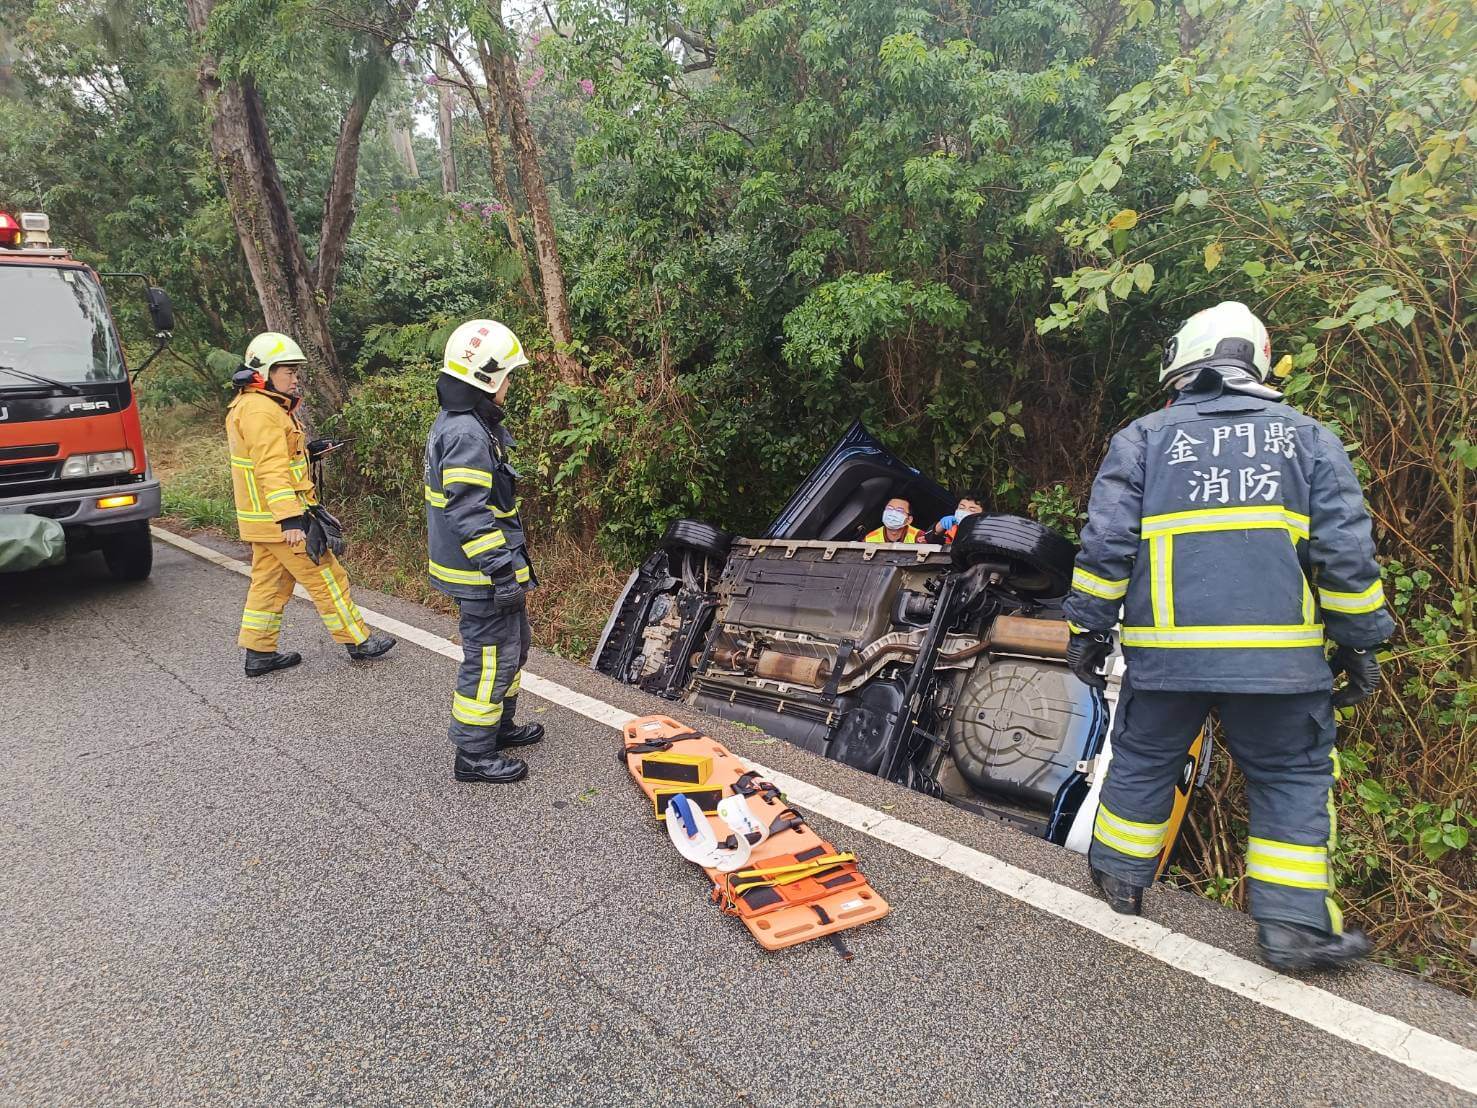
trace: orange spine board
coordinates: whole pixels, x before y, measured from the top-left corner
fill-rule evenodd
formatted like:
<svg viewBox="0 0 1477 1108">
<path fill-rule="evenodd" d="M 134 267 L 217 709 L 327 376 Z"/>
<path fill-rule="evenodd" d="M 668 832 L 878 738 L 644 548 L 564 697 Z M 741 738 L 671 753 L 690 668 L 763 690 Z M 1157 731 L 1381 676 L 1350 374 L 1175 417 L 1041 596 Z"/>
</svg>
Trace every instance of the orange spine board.
<svg viewBox="0 0 1477 1108">
<path fill-rule="evenodd" d="M 803 904 L 788 906 L 745 917 L 738 917 L 763 948 L 774 951 L 840 932 L 884 917 L 890 910 L 888 903 L 865 880 Z M 671 740 L 672 752 L 711 757 L 711 772 L 705 785 L 723 787 L 726 796 L 734 793 L 733 784 L 750 772 L 750 767 L 721 744 L 664 715 L 649 715 L 629 721 L 624 728 L 625 747 Z M 777 832 L 755 847 L 745 869 L 754 869 L 822 846 L 827 852 L 835 849 L 805 823 Z M 757 793 L 748 797 L 750 810 L 757 820 L 767 826 L 788 809 L 781 798 L 769 793 Z M 628 754 L 625 759 L 629 771 L 653 805 L 658 790 L 670 791 L 674 783 L 669 780 L 647 780 L 640 775 L 640 754 Z M 710 812 L 707 816 L 719 841 L 733 833 L 719 816 Z M 719 899 L 728 876 L 710 868 L 705 870 Z"/>
</svg>

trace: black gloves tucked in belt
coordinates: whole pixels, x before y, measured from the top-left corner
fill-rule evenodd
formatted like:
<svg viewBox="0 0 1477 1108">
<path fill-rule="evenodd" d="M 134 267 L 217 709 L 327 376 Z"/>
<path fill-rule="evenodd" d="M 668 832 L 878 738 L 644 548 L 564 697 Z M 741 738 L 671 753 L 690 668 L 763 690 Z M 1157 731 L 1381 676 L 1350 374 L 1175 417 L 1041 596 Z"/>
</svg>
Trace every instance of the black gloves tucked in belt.
<svg viewBox="0 0 1477 1108">
<path fill-rule="evenodd" d="M 494 580 L 494 594 L 493 598 L 494 610 L 499 613 L 511 612 L 522 608 L 525 604 L 525 591 L 524 586 L 511 577 Z"/>
<path fill-rule="evenodd" d="M 1332 703 L 1335 708 L 1348 707 L 1371 696 L 1381 683 L 1382 676 L 1377 654 L 1378 646 L 1362 649 L 1339 645 L 1334 653 L 1331 665 L 1335 680 L 1341 672 L 1347 676 L 1347 684 L 1333 693 Z"/>
<path fill-rule="evenodd" d="M 1092 631 L 1078 632 L 1074 631 L 1071 636 L 1066 658 L 1067 664 L 1074 674 L 1085 684 L 1101 690 L 1106 688 L 1106 676 L 1101 670 L 1113 650 L 1114 636 L 1112 631 Z"/>
</svg>

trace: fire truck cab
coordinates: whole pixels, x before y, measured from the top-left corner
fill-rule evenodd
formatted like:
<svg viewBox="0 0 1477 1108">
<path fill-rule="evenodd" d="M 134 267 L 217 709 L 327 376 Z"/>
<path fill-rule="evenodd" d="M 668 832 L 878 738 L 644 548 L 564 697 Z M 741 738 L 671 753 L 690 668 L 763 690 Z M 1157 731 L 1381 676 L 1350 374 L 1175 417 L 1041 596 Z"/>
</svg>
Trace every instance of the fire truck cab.
<svg viewBox="0 0 1477 1108">
<path fill-rule="evenodd" d="M 101 551 L 113 576 L 126 580 L 144 579 L 153 567 L 149 523 L 161 510 L 160 485 L 151 472 L 142 436 L 137 402 L 117 331 L 97 271 L 51 244 L 49 220 L 43 213 L 23 212 L 18 219 L 0 209 L 0 568 L 22 569 L 93 550 Z M 148 305 L 160 352 L 173 327 L 173 309 L 162 289 L 148 288 Z M 53 556 L 26 559 L 26 549 L 45 549 L 49 543 Z"/>
</svg>

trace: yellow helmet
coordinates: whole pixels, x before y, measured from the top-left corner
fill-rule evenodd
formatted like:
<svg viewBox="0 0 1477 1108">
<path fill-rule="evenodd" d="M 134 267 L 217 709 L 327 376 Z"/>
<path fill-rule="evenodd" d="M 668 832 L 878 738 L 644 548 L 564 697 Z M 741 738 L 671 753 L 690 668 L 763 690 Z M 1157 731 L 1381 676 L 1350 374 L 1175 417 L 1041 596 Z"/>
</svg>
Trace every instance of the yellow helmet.
<svg viewBox="0 0 1477 1108">
<path fill-rule="evenodd" d="M 265 377 L 275 365 L 287 363 L 306 363 L 307 359 L 298 344 L 289 336 L 275 332 L 263 332 L 252 339 L 245 352 L 243 362 L 247 368 L 256 371 Z"/>
<path fill-rule="evenodd" d="M 528 364 L 521 342 L 513 331 L 499 322 L 487 319 L 476 319 L 460 325 L 446 341 L 442 371 L 488 393 L 496 393 L 513 369 Z"/>
</svg>

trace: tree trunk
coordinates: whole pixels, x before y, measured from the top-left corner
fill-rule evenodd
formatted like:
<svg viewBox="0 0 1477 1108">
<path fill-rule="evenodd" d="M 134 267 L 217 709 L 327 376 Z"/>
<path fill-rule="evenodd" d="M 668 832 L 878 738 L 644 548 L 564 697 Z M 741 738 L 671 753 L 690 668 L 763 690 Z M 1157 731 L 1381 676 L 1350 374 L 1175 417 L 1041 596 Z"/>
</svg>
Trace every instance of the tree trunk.
<svg viewBox="0 0 1477 1108">
<path fill-rule="evenodd" d="M 355 217 L 354 198 L 360 146 L 368 113 L 392 66 L 387 37 L 371 49 L 378 52 L 359 67 L 355 94 L 340 128 L 321 229 L 318 258 L 309 266 L 273 153 L 262 101 L 251 76 L 222 81 L 215 57 L 203 48 L 198 79 L 210 119 L 212 152 L 225 189 L 235 227 L 267 328 L 289 334 L 303 347 L 311 362 L 308 395 L 312 406 L 336 411 L 348 396 L 332 340 L 328 314 L 347 239 Z M 215 0 L 185 0 L 191 31 L 203 41 Z M 402 4 L 393 10 L 400 28 L 412 16 L 415 4 Z"/>
<path fill-rule="evenodd" d="M 414 151 L 411 132 L 407 127 L 396 125 L 390 130 L 390 138 L 393 149 L 408 176 L 415 180 L 419 180 L 419 170 Z"/>
<path fill-rule="evenodd" d="M 562 382 L 568 385 L 582 384 L 586 375 L 579 363 L 568 351 L 573 339 L 567 295 L 546 186 L 538 159 L 538 149 L 519 84 L 516 58 L 501 42 L 490 51 L 491 77 L 507 113 L 510 133 L 525 196 L 533 219 L 535 244 L 540 273 L 547 326 L 556 346 L 553 358 Z M 504 34 L 499 3 L 493 9 Z"/>
<path fill-rule="evenodd" d="M 531 304 L 538 304 L 539 299 L 533 278 L 526 245 L 514 203 L 506 159 L 502 146 L 501 125 L 505 114 L 503 98 L 494 86 L 493 67 L 489 46 L 479 39 L 477 46 L 479 61 L 488 84 L 486 91 L 487 104 L 478 103 L 489 151 L 489 158 L 494 188 L 498 191 L 504 205 L 504 217 L 510 240 L 521 262 L 523 289 Z"/>
<path fill-rule="evenodd" d="M 453 90 L 444 82 L 438 82 L 436 87 L 438 104 L 437 129 L 442 177 L 443 193 L 449 194 L 458 191 L 458 184 L 453 145 Z M 447 77 L 444 64 L 438 61 L 434 69 L 438 77 Z"/>
<path fill-rule="evenodd" d="M 342 405 L 346 395 L 328 325 L 288 203 L 267 134 L 262 102 L 250 76 L 236 81 L 220 79 L 214 55 L 202 53 L 199 82 L 211 121 L 211 147 L 223 182 L 240 244 L 269 329 L 287 333 L 299 342 L 314 363 L 309 385 L 313 399 L 329 409 Z M 214 0 L 185 0 L 191 29 L 203 38 Z"/>
<path fill-rule="evenodd" d="M 355 95 L 341 124 L 319 238 L 319 248 L 312 275 L 324 312 L 331 305 L 348 235 L 356 215 L 354 202 L 362 132 L 370 109 L 381 84 L 377 68 L 371 63 L 360 69 Z"/>
</svg>

